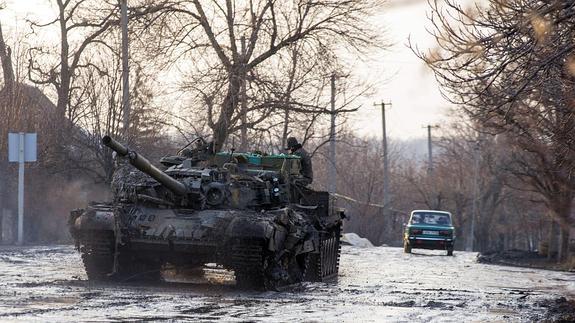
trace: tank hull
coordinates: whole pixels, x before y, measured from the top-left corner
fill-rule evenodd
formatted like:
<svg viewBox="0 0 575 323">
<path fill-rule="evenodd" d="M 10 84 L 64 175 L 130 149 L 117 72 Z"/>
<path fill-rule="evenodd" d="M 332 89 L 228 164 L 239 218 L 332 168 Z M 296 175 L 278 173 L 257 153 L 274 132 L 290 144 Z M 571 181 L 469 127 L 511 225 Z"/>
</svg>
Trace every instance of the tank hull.
<svg viewBox="0 0 575 323">
<path fill-rule="evenodd" d="M 89 279 L 106 279 L 138 277 L 141 272 L 158 271 L 167 264 L 178 267 L 197 267 L 209 263 L 215 263 L 236 273 L 237 284 L 260 289 L 274 289 L 304 280 L 321 281 L 331 280 L 337 276 L 341 216 L 325 217 L 318 216 L 319 209 L 301 209 L 290 207 L 264 211 L 242 210 L 207 210 L 173 209 L 141 204 L 109 204 L 102 203 L 90 205 L 87 209 L 72 212 L 70 229 L 78 248 L 82 253 Z M 101 268 L 93 268 L 94 262 L 103 264 Z M 331 264 L 331 269 L 326 270 L 327 263 Z M 95 261 L 89 260 L 96 257 Z"/>
</svg>

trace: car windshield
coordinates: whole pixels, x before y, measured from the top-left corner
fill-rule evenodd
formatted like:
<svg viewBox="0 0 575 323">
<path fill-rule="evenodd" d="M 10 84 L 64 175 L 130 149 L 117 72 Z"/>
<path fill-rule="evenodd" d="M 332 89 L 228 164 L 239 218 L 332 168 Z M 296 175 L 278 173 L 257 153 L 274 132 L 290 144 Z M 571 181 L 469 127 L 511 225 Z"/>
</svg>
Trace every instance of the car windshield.
<svg viewBox="0 0 575 323">
<path fill-rule="evenodd" d="M 451 220 L 449 214 L 439 213 L 413 213 L 411 220 L 411 224 L 418 224 L 441 225 L 451 225 Z"/>
</svg>

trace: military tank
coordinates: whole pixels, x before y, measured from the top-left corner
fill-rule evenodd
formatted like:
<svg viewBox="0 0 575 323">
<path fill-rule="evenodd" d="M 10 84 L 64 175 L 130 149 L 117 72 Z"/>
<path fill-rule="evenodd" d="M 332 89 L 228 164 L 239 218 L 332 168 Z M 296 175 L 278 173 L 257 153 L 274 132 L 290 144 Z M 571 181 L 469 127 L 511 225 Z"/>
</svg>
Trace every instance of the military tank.
<svg viewBox="0 0 575 323">
<path fill-rule="evenodd" d="M 70 232 L 81 255 L 88 278 L 94 281 L 119 280 L 160 280 L 162 268 L 201 268 L 207 264 L 234 271 L 237 286 L 248 288 L 276 290 L 305 281 L 335 281 L 338 275 L 342 221 L 345 215 L 343 210 L 335 207 L 335 198 L 326 192 L 315 191 L 297 184 L 300 177 L 300 160 L 297 155 L 266 155 L 232 152 L 212 154 L 210 145 L 200 138 L 194 142 L 195 147 L 182 149 L 177 155 L 160 158 L 161 167 L 156 167 L 141 155 L 105 135 L 101 143 L 116 152 L 117 167 L 112 180 L 113 202 L 92 203 L 85 208 L 72 211 L 69 220 Z"/>
</svg>

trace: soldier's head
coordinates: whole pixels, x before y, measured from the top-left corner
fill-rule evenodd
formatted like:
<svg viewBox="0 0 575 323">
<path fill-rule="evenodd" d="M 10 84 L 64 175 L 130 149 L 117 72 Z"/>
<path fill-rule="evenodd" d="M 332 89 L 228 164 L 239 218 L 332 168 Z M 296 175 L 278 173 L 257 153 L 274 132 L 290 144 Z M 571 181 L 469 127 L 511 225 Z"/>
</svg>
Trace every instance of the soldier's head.
<svg viewBox="0 0 575 323">
<path fill-rule="evenodd" d="M 179 151 L 178 155 L 180 156 L 189 158 L 193 156 L 194 153 L 192 149 L 188 148 L 185 148 L 180 151 Z"/>
<path fill-rule="evenodd" d="M 289 137 L 287 140 L 287 150 L 291 151 L 292 152 L 302 147 L 302 146 L 295 137 Z"/>
<path fill-rule="evenodd" d="M 199 151 L 202 150 L 204 150 L 206 147 L 206 142 L 200 137 L 195 143 L 195 149 Z"/>
</svg>

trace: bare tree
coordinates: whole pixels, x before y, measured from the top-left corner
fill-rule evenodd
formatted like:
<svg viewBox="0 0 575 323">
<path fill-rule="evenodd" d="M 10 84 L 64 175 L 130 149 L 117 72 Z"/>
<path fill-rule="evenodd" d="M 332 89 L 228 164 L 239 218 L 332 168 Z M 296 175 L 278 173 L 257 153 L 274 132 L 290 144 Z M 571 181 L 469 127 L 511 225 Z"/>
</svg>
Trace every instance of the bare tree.
<svg viewBox="0 0 575 323">
<path fill-rule="evenodd" d="M 32 241 L 43 239 L 63 239 L 67 233 L 60 228 L 65 224 L 67 212 L 88 202 L 90 197 L 105 198 L 106 189 L 96 183 L 108 182 L 113 170 L 113 165 L 110 151 L 101 147 L 100 139 L 103 134 L 120 134 L 122 116 L 119 57 L 117 18 L 105 10 L 100 12 L 89 4 L 108 5 L 109 10 L 116 12 L 117 1 L 106 3 L 85 0 L 79 1 L 58 1 L 60 14 L 53 24 L 61 25 L 59 19 L 65 17 L 61 49 L 53 52 L 53 44 L 37 39 L 34 32 L 23 39 L 12 37 L 11 43 L 19 47 L 29 43 L 38 44 L 33 49 L 19 48 L 12 50 L 4 39 L 0 25 L 0 59 L 3 68 L 5 85 L 0 92 L 0 155 L 6 156 L 7 132 L 38 132 L 38 162 L 27 165 L 27 179 L 34 185 L 26 185 L 27 230 L 25 235 Z M 138 140 L 133 143 L 138 149 L 143 148 L 153 159 L 173 146 L 166 144 L 166 136 L 162 131 L 163 125 L 151 102 L 153 98 L 153 71 L 143 68 L 138 60 L 132 63 L 132 130 Z M 4 179 L 0 188 L 0 208 L 14 209 L 15 171 L 3 158 L 0 162 L 0 176 Z M 39 88 L 27 84 L 20 73 L 24 69 L 40 87 L 65 104 L 59 107 L 50 100 Z M 136 19 L 155 9 L 151 6 L 144 9 L 136 7 L 130 15 Z M 39 24 L 31 23 L 33 30 L 37 30 Z M 42 26 L 50 31 L 50 25 Z"/>
<path fill-rule="evenodd" d="M 183 59 L 186 75 L 185 89 L 191 93 L 194 114 L 201 110 L 209 127 L 213 132 L 216 149 L 221 149 L 230 134 L 242 128 L 256 129 L 259 124 L 265 121 L 271 121 L 266 127 L 282 122 L 293 113 L 327 113 L 327 96 L 324 92 L 323 103 L 315 93 L 326 81 L 331 73 L 338 70 L 338 53 L 345 48 L 360 53 L 380 44 L 378 34 L 371 30 L 364 20 L 378 6 L 379 1 L 316 2 L 312 1 L 286 2 L 271 0 L 262 0 L 245 2 L 225 1 L 190 1 L 173 1 L 168 7 L 145 26 L 154 30 L 155 42 L 147 41 L 146 45 L 159 44 L 163 56 L 167 53 Z M 242 94 L 242 85 L 246 82 L 246 94 Z M 244 51 L 240 42 L 245 39 Z M 246 101 L 242 112 L 242 100 Z"/>
<path fill-rule="evenodd" d="M 70 143 L 70 157 L 66 166 L 71 170 L 90 175 L 97 182 L 110 183 L 114 169 L 112 154 L 111 150 L 102 146 L 100 142 L 103 135 L 110 135 L 116 137 L 121 137 L 123 133 L 123 118 L 121 70 L 120 57 L 119 53 L 115 52 L 110 55 L 100 55 L 90 58 L 90 65 L 77 77 L 76 84 L 81 88 L 72 99 L 71 109 L 76 117 L 74 121 L 75 129 L 71 134 Z M 132 103 L 130 136 L 134 148 L 141 148 L 145 147 L 147 155 L 151 158 L 156 157 L 155 151 L 162 146 L 169 149 L 173 146 L 166 143 L 162 131 L 165 127 L 158 109 L 152 104 L 153 94 L 151 76 L 146 74 L 139 62 L 132 62 L 131 99 Z"/>
<path fill-rule="evenodd" d="M 543 2 L 535 0 L 517 0 L 507 1 L 491 0 L 487 7 L 474 10 L 465 10 L 450 0 L 444 6 L 432 1 L 431 19 L 435 27 L 433 31 L 439 47 L 436 51 L 425 54 L 418 53 L 434 71 L 447 97 L 462 107 L 469 116 L 481 126 L 480 131 L 505 134 L 506 139 L 514 148 L 512 173 L 529 185 L 543 197 L 553 216 L 562 225 L 563 241 L 561 250 L 567 251 L 570 229 L 575 226 L 575 220 L 570 216 L 575 185 L 573 173 L 575 169 L 575 116 L 572 112 L 574 76 L 571 62 L 575 51 L 575 4 L 570 1 Z"/>
<path fill-rule="evenodd" d="M 106 40 L 106 36 L 114 38 L 113 29 L 119 25 L 119 5 L 117 1 L 111 0 L 100 1 L 88 0 L 52 0 L 56 3 L 58 10 L 58 16 L 46 23 L 30 22 L 33 31 L 38 28 L 51 28 L 56 24 L 60 33 L 60 44 L 56 62 L 50 65 L 46 64 L 55 53 L 51 53 L 41 46 L 30 49 L 29 72 L 29 77 L 31 81 L 39 85 L 52 85 L 57 95 L 57 122 L 64 130 L 69 123 L 66 118 L 74 123 L 75 116 L 71 107 L 72 98 L 82 89 L 73 84 L 83 68 L 98 68 L 85 58 L 91 53 L 113 51 Z M 130 15 L 131 19 L 139 18 L 157 11 L 161 8 L 161 2 L 151 5 L 133 7 Z"/>
</svg>

